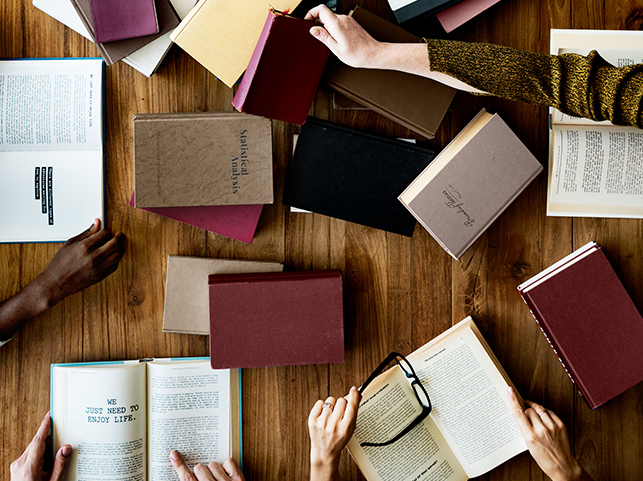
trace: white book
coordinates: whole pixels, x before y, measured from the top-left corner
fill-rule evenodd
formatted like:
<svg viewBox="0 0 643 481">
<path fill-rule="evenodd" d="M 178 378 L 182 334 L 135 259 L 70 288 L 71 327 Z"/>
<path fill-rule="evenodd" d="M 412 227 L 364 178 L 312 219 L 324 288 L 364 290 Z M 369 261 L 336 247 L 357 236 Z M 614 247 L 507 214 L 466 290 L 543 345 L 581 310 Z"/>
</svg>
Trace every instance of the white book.
<svg viewBox="0 0 643 481">
<path fill-rule="evenodd" d="M 0 242 L 61 242 L 89 228 L 95 218 L 103 219 L 104 202 L 103 187 L 104 156 L 103 129 L 104 61 L 99 58 L 83 59 L 24 59 L 0 61 L 0 206 Z"/>
<path fill-rule="evenodd" d="M 170 32 L 157 39 L 123 59 L 123 61 L 145 75 L 149 77 L 156 71 L 167 54 L 172 44 L 170 37 L 171 32 Z M 33 0 L 33 5 L 91 41 L 93 40 L 72 4 L 70 0 Z M 183 19 L 196 4 L 198 0 L 169 0 L 180 19 Z"/>
<path fill-rule="evenodd" d="M 643 218 L 643 169 L 640 161 L 643 156 L 643 130 L 632 127 L 615 126 L 609 121 L 596 122 L 589 119 L 572 117 L 550 107 L 550 131 L 547 215 L 552 216 Z M 586 55 L 594 49 L 607 61 L 617 67 L 643 63 L 643 31 L 579 30 L 551 29 L 550 53 L 554 55 L 569 53 Z"/>
</svg>

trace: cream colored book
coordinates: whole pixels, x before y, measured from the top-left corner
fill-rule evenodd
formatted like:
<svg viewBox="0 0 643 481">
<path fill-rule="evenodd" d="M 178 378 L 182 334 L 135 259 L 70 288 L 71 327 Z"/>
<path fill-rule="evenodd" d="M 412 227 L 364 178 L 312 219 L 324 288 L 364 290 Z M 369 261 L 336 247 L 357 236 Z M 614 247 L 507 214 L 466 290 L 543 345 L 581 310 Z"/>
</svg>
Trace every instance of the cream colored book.
<svg viewBox="0 0 643 481">
<path fill-rule="evenodd" d="M 230 456 L 241 463 L 241 404 L 240 399 L 241 379 L 239 370 L 211 370 L 208 358 L 185 358 L 152 360 L 65 364 L 52 364 L 51 369 L 51 410 L 53 425 L 53 444 L 56 451 L 62 444 L 70 444 L 74 447 L 67 477 L 68 481 L 84 480 L 101 481 L 164 481 L 177 479 L 169 458 L 171 450 L 176 449 L 182 452 L 190 468 L 197 463 L 222 462 Z"/>
<path fill-rule="evenodd" d="M 227 85 L 231 87 L 236 83 L 247 67 L 263 28 L 271 6 L 280 11 L 293 10 L 302 0 L 245 0 L 241 1 L 231 0 L 201 0 L 171 34 L 171 39 L 190 55 Z"/>
<path fill-rule="evenodd" d="M 597 122 L 588 119 L 572 117 L 550 108 L 550 141 L 547 214 L 548 216 L 643 218 L 643 171 L 640 167 L 640 161 L 643 156 L 643 130 L 632 127 L 616 126 L 607 121 Z M 643 63 L 643 31 L 573 30 L 551 29 L 550 53 L 555 55 L 569 53 L 585 55 L 595 49 L 606 60 L 617 67 Z"/>
<path fill-rule="evenodd" d="M 509 407 L 506 391 L 512 383 L 471 318 L 462 321 L 406 357 L 413 367 L 430 397 L 432 408 L 430 416 L 399 440 L 388 446 L 372 447 L 360 447 L 361 442 L 380 442 L 390 439 L 415 419 L 421 410 L 410 383 L 400 368 L 394 367 L 376 378 L 364 391 L 360 405 L 355 433 L 348 444 L 348 450 L 368 481 L 459 481 L 482 475 L 527 449 L 522 435 Z"/>
</svg>

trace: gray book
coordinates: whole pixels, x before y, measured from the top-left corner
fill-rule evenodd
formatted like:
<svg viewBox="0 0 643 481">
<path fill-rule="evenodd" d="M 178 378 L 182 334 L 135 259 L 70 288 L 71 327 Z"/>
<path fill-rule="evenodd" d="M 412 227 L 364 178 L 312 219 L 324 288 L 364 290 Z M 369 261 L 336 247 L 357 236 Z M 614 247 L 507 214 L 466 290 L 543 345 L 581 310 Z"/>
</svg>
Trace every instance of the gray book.
<svg viewBox="0 0 643 481">
<path fill-rule="evenodd" d="M 490 114 L 483 109 L 447 146 L 398 198 L 425 228 L 454 258 L 458 259 L 544 168 L 499 116 Z"/>
</svg>

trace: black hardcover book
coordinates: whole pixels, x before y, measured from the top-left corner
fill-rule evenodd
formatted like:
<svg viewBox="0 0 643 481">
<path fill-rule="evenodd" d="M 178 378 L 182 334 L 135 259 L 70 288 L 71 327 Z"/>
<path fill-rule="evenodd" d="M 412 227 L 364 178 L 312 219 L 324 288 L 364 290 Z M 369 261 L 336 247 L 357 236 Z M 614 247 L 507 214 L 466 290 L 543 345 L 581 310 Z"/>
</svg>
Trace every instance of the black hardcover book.
<svg viewBox="0 0 643 481">
<path fill-rule="evenodd" d="M 283 204 L 375 228 L 407 236 L 412 236 L 416 221 L 397 198 L 431 161 L 435 155 L 432 150 L 399 140 L 384 138 L 308 116 L 307 121 L 300 131 L 292 161 L 289 167 L 283 198 Z"/>
</svg>

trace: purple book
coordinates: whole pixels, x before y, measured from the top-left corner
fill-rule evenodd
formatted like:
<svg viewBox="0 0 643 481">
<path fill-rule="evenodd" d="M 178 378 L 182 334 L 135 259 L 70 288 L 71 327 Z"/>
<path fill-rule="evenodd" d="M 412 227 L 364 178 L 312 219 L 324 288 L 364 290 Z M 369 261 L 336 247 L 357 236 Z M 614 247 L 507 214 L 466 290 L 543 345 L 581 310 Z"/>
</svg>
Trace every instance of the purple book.
<svg viewBox="0 0 643 481">
<path fill-rule="evenodd" d="M 94 30 L 95 42 L 102 43 L 151 35 L 159 33 L 159 27 L 154 0 L 90 0 L 92 23 Z"/>
</svg>

